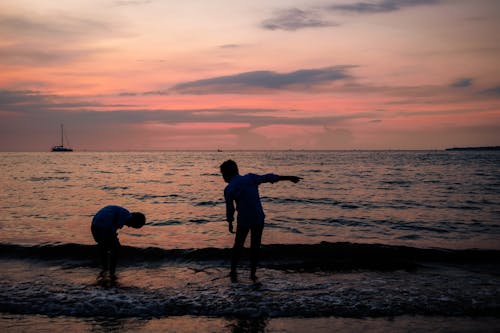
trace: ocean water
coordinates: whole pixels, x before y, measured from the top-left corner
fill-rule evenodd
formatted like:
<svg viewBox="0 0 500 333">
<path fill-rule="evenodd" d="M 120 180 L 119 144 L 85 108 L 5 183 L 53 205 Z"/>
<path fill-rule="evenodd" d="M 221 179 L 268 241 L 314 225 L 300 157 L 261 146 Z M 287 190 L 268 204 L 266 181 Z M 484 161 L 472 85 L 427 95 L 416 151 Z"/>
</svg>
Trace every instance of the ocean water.
<svg viewBox="0 0 500 333">
<path fill-rule="evenodd" d="M 160 330 L 166 318 L 178 318 L 180 331 L 189 331 L 193 321 L 201 321 L 212 331 L 233 331 L 232 317 L 247 320 L 259 330 L 271 331 L 285 319 L 285 330 L 307 326 L 305 318 L 338 322 L 350 318 L 406 318 L 438 318 L 453 330 L 477 327 L 479 317 L 493 330 L 500 327 L 500 152 L 398 151 L 257 151 L 201 152 L 152 152 L 0 153 L 0 261 L 2 265 L 0 284 L 0 327 L 14 329 L 25 322 L 48 324 L 44 318 L 57 317 L 61 331 L 68 325 L 82 326 L 81 318 L 90 318 L 90 327 L 100 320 L 125 320 L 131 329 L 146 322 Z M 237 162 L 241 173 L 274 173 L 304 177 L 300 183 L 281 182 L 261 185 L 260 192 L 266 216 L 259 284 L 254 284 L 247 278 L 248 268 L 243 259 L 239 283 L 231 283 L 227 277 L 232 236 L 227 230 L 223 192 L 225 185 L 218 166 L 229 157 Z M 93 215 L 100 207 L 113 203 L 146 214 L 148 222 L 142 230 L 124 228 L 118 233 L 123 249 L 118 269 L 119 283 L 111 287 L 96 283 L 98 267 L 94 243 L 89 228 Z M 377 327 L 391 327 L 387 322 L 372 322 Z M 446 318 L 461 318 L 456 324 Z"/>
<path fill-rule="evenodd" d="M 224 183 L 218 169 L 220 163 L 229 158 L 238 162 L 241 172 L 290 174 L 304 177 L 300 184 L 282 183 L 261 185 L 260 190 L 267 220 L 263 243 L 267 244 L 337 242 L 374 243 L 457 249 L 472 248 L 500 249 L 500 152 L 391 152 L 316 152 L 164 152 L 138 153 L 82 153 L 62 154 L 40 153 L 4 153 L 0 154 L 1 214 L 2 242 L 18 244 L 65 243 L 94 244 L 88 229 L 93 214 L 104 205 L 117 204 L 147 214 L 148 226 L 140 231 L 124 229 L 120 236 L 124 244 L 170 248 L 227 247 L 232 239 L 226 230 L 223 195 Z"/>
</svg>

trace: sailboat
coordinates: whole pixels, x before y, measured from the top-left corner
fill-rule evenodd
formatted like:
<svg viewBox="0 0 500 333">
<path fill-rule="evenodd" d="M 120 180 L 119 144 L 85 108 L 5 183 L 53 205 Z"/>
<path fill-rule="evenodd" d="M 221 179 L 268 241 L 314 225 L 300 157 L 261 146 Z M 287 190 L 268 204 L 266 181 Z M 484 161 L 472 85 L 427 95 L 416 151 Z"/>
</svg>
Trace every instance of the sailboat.
<svg viewBox="0 0 500 333">
<path fill-rule="evenodd" d="M 54 152 L 72 152 L 73 150 L 72 148 L 66 147 L 64 145 L 64 129 L 62 123 L 61 126 L 61 145 L 55 146 L 52 147 L 51 151 Z"/>
</svg>

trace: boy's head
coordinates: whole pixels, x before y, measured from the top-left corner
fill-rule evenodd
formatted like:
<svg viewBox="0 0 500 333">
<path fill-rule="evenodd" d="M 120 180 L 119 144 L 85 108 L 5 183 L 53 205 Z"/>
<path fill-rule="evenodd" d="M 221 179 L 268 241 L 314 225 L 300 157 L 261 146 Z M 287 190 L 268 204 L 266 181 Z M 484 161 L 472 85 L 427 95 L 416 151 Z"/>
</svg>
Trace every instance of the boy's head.
<svg viewBox="0 0 500 333">
<path fill-rule="evenodd" d="M 135 228 L 140 228 L 145 225 L 146 219 L 144 214 L 139 212 L 132 212 L 130 217 L 126 224 L 127 226 Z"/>
<path fill-rule="evenodd" d="M 232 160 L 227 160 L 220 165 L 220 169 L 225 182 L 229 182 L 233 177 L 239 174 L 237 163 Z"/>
</svg>

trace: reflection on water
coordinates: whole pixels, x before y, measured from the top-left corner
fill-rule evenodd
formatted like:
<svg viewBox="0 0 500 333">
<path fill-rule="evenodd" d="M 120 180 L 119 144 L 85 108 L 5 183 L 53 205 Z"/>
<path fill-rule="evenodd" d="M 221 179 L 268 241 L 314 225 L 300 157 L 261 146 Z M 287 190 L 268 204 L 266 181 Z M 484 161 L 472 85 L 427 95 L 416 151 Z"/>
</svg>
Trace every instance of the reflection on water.
<svg viewBox="0 0 500 333">
<path fill-rule="evenodd" d="M 58 317 L 3 315 L 0 319 L 0 325 L 5 333 L 18 332 L 45 332 L 60 333 L 67 332 L 69 327 L 73 332 L 159 332 L 179 332 L 188 333 L 211 332 L 229 333 L 242 332 L 264 332 L 275 333 L 288 332 L 305 333 L 316 332 L 320 333 L 327 332 L 345 333 L 366 331 L 379 333 L 390 332 L 406 332 L 410 327 L 413 332 L 434 332 L 438 333 L 453 332 L 473 333 L 477 332 L 492 333 L 497 332 L 500 327 L 500 320 L 494 317 L 474 318 L 402 316 L 393 318 L 340 318 L 336 317 L 318 318 L 280 318 L 265 320 L 242 320 L 227 318 L 193 317 L 189 316 L 145 320 L 137 319 L 75 319 L 67 317 Z"/>
<path fill-rule="evenodd" d="M 264 332 L 267 326 L 268 320 L 264 318 L 258 318 L 254 319 L 236 319 L 226 327 L 231 328 L 231 332 L 236 333 L 241 333 L 245 332 L 254 333 Z"/>
</svg>

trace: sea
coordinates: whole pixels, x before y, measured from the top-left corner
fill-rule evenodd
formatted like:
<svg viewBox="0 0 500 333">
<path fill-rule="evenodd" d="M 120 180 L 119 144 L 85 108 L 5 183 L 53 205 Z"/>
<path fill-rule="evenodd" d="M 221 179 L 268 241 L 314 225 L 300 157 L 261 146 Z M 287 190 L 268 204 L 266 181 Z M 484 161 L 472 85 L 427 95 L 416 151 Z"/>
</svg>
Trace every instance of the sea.
<svg viewBox="0 0 500 333">
<path fill-rule="evenodd" d="M 65 332 L 69 330 L 101 332 L 346 332 L 366 330 L 377 332 L 500 332 L 500 151 L 301 151 L 198 151 L 26 153 L 0 153 L 0 329 L 4 332 Z M 262 184 L 259 189 L 266 216 L 257 283 L 250 280 L 247 251 L 239 264 L 239 282 L 231 282 L 228 276 L 233 236 L 225 223 L 224 182 L 218 167 L 227 159 L 237 161 L 241 173 L 292 175 L 303 177 L 297 185 L 287 181 Z M 98 280 L 99 266 L 96 246 L 89 229 L 93 215 L 105 205 L 117 205 L 146 214 L 147 223 L 142 229 L 122 228 L 118 234 L 122 245 L 115 284 L 103 284 Z"/>
</svg>

